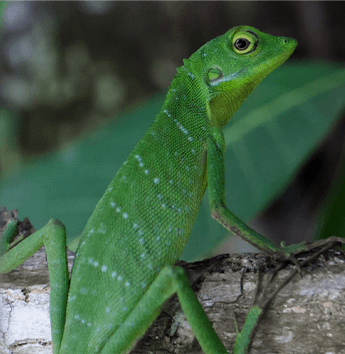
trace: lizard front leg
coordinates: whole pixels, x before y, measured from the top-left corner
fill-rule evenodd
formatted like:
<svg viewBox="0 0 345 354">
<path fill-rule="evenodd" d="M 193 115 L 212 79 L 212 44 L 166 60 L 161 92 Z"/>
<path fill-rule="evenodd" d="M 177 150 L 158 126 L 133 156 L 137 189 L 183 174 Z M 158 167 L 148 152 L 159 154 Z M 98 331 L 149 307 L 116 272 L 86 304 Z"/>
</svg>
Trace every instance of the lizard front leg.
<svg viewBox="0 0 345 354">
<path fill-rule="evenodd" d="M 282 249 L 277 246 L 272 242 L 248 226 L 228 209 L 225 202 L 225 178 L 224 155 L 225 143 L 223 133 L 218 128 L 214 127 L 207 144 L 207 173 L 209 197 L 211 216 L 226 228 L 226 229 L 275 259 L 286 259 L 286 256 Z"/>
<path fill-rule="evenodd" d="M 50 296 L 50 314 L 54 352 L 58 354 L 62 339 L 66 315 L 66 306 L 69 287 L 69 276 L 66 249 L 66 234 L 64 225 L 58 219 L 52 219 L 45 226 L 31 235 L 0 257 L 0 273 L 5 273 L 9 272 L 25 261 L 44 245 L 46 249 L 48 264 L 51 291 Z M 6 239 L 4 243 L 3 251 L 8 250 L 8 243 L 13 237 L 14 232 L 16 231 L 15 222 L 10 221 L 7 226 L 4 232 Z"/>
<path fill-rule="evenodd" d="M 225 145 L 223 133 L 220 130 L 214 127 L 211 135 L 208 140 L 207 149 L 207 173 L 211 216 L 232 233 L 236 235 L 274 259 L 283 261 L 288 259 L 298 265 L 294 255 L 333 243 L 338 243 L 345 244 L 345 239 L 334 236 L 324 240 L 310 241 L 304 241 L 298 244 L 277 246 L 271 241 L 248 226 L 227 208 L 225 201 L 225 181 L 224 150 Z"/>
</svg>

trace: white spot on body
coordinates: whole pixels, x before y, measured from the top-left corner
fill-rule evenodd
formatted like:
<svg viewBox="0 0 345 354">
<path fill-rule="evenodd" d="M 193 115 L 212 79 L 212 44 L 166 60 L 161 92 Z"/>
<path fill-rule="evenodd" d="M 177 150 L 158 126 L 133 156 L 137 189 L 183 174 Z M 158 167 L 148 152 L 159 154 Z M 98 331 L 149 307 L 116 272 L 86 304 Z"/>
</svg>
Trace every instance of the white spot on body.
<svg viewBox="0 0 345 354">
<path fill-rule="evenodd" d="M 162 111 L 166 114 L 167 114 L 168 117 L 171 118 L 171 114 L 166 110 Z"/>
<path fill-rule="evenodd" d="M 128 213 L 124 212 L 122 215 L 124 219 L 128 219 Z"/>
<path fill-rule="evenodd" d="M 104 234 L 106 233 L 106 228 L 104 223 L 101 223 L 100 228 L 99 226 L 98 232 Z"/>
<path fill-rule="evenodd" d="M 187 135 L 188 134 L 189 134 L 188 130 L 185 128 L 183 126 L 177 119 L 174 119 L 174 121 L 178 127 L 183 133 Z"/>
<path fill-rule="evenodd" d="M 103 273 L 107 271 L 107 266 L 105 265 L 103 265 L 101 269 Z"/>
<path fill-rule="evenodd" d="M 159 178 L 154 178 L 154 182 L 155 184 L 159 184 L 160 180 Z"/>
<path fill-rule="evenodd" d="M 88 263 L 96 267 L 98 266 L 98 262 L 96 260 L 94 263 L 93 258 L 89 258 L 88 261 Z"/>
</svg>

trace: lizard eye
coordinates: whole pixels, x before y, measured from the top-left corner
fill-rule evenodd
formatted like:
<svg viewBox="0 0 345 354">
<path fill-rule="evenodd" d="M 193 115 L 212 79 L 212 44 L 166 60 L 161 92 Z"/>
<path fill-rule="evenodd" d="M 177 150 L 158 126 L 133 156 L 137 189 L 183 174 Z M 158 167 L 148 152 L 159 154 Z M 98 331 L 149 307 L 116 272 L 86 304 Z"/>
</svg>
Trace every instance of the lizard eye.
<svg viewBox="0 0 345 354">
<path fill-rule="evenodd" d="M 223 73 L 221 69 L 220 68 L 215 66 L 215 67 L 210 68 L 207 72 L 206 77 L 207 84 L 209 85 L 212 83 L 217 81 L 223 77 Z"/>
<path fill-rule="evenodd" d="M 251 31 L 240 31 L 237 33 L 235 33 L 232 39 L 232 48 L 234 52 L 240 55 L 248 54 L 254 52 L 256 49 L 259 43 L 259 38 L 257 34 L 255 32 Z"/>
<path fill-rule="evenodd" d="M 249 40 L 248 40 L 245 38 L 240 38 L 235 41 L 234 46 L 237 50 L 242 51 L 248 48 L 250 44 Z"/>
</svg>

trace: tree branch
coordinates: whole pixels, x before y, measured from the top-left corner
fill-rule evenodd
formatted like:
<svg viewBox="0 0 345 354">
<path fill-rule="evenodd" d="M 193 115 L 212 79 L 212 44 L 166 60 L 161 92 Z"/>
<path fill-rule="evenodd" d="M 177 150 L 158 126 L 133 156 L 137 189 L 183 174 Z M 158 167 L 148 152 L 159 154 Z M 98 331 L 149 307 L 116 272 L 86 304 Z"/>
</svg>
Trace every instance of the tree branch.
<svg viewBox="0 0 345 354">
<path fill-rule="evenodd" d="M 345 320 L 344 304 L 345 300 L 345 257 L 342 252 L 331 250 L 306 267 L 302 278 L 298 275 L 278 293 L 257 329 L 251 349 L 252 354 L 267 352 L 282 353 L 308 353 L 337 352 L 345 346 L 344 326 Z M 257 270 L 266 276 L 274 266 L 268 258 L 259 254 L 244 255 L 223 255 L 195 263 L 178 263 L 185 268 L 197 295 L 218 334 L 228 350 L 232 350 L 236 334 L 235 319 L 240 330 L 253 303 L 258 281 Z M 49 279 L 44 248 L 11 273 L 0 275 L 0 305 L 1 311 L 0 334 L 0 353 L 52 353 L 49 317 Z M 161 315 L 137 344 L 131 353 L 202 353 L 181 310 L 176 295 L 164 305 Z M 290 265 L 280 270 L 270 286 L 269 296 L 293 270 L 294 266 Z M 70 268 L 73 261 L 73 253 L 69 252 Z"/>
</svg>

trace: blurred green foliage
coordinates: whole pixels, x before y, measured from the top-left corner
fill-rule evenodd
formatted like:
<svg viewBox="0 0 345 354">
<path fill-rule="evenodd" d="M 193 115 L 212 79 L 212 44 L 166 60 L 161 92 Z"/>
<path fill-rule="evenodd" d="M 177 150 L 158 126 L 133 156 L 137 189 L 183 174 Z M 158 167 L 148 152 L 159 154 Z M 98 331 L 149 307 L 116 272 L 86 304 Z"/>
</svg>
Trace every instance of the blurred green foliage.
<svg viewBox="0 0 345 354">
<path fill-rule="evenodd" d="M 338 165 L 338 169 L 335 180 L 329 193 L 323 202 L 319 211 L 319 221 L 317 225 L 316 238 L 320 239 L 324 239 L 332 236 L 345 237 L 345 167 L 345 151 L 343 148 L 342 157 Z"/>
</svg>

